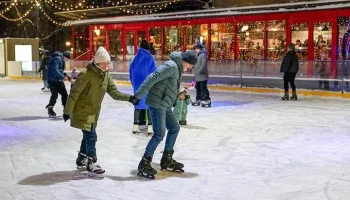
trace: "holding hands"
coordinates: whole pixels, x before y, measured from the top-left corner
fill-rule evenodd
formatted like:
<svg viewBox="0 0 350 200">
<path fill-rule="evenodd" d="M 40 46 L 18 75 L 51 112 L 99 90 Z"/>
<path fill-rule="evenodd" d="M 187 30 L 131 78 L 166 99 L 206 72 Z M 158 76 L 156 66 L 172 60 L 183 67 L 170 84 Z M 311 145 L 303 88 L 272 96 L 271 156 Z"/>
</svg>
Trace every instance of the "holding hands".
<svg viewBox="0 0 350 200">
<path fill-rule="evenodd" d="M 137 106 L 140 100 L 135 97 L 136 96 L 131 95 L 129 99 L 129 102 L 136 106 L 136 104 Z"/>
</svg>

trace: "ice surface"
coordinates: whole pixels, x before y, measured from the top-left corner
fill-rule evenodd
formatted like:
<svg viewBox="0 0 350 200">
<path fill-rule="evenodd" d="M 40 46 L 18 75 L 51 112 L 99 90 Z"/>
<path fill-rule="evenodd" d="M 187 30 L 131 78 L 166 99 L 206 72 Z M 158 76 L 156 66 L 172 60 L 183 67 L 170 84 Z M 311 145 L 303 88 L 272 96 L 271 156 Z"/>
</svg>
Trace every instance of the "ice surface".
<svg viewBox="0 0 350 200">
<path fill-rule="evenodd" d="M 182 128 L 175 148 L 175 159 L 184 163 L 186 172 L 181 174 L 160 171 L 155 180 L 146 181 L 135 176 L 137 167 L 149 138 L 132 134 L 133 107 L 127 102 L 117 102 L 106 96 L 102 109 L 100 121 L 97 131 L 98 135 L 97 150 L 99 162 L 106 171 L 106 177 L 101 180 L 89 179 L 75 169 L 75 161 L 82 134 L 80 130 L 72 128 L 60 118 L 56 120 L 48 119 L 45 106 L 48 102 L 49 93 L 41 93 L 42 82 L 36 81 L 18 81 L 0 80 L 0 200 L 14 199 L 19 200 L 77 199 L 126 200 L 289 200 L 327 200 L 331 199 L 350 200 L 350 138 L 349 123 L 350 101 L 308 98 L 300 97 L 300 101 L 283 102 L 276 96 L 212 92 L 213 108 L 190 107 L 187 121 L 190 126 Z M 153 165 L 158 171 L 163 142 L 155 153 Z M 63 115 L 60 100 L 54 109 L 59 115 Z M 130 93 L 132 88 L 124 86 L 118 89 Z M 191 94 L 195 96 L 192 89 Z"/>
</svg>

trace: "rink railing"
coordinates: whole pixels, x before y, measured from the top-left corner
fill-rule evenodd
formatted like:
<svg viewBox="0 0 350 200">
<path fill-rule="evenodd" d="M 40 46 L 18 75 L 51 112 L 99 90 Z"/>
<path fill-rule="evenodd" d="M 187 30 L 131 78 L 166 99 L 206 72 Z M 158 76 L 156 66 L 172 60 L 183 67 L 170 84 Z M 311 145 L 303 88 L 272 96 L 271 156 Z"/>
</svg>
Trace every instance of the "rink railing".
<svg viewBox="0 0 350 200">
<path fill-rule="evenodd" d="M 260 87 L 273 87 L 282 88 L 283 73 L 280 73 L 281 60 L 248 60 L 231 61 L 209 61 L 208 63 L 210 78 L 209 83 L 216 84 L 234 85 Z M 296 82 L 299 88 L 328 90 L 339 91 L 343 92 L 349 90 L 348 87 L 350 67 L 350 61 L 337 60 L 335 61 L 326 60 L 326 61 L 299 61 L 300 69 L 296 78 Z M 118 78 L 118 74 L 125 74 L 129 72 L 130 61 L 114 61 L 110 68 L 110 72 L 115 75 L 114 77 Z M 90 61 L 72 61 L 66 64 L 66 71 L 69 72 L 74 67 L 83 70 Z M 21 72 L 25 76 L 41 76 L 36 72 L 39 67 L 39 62 L 32 66 L 34 67 L 32 71 L 28 70 Z M 192 79 L 193 73 L 190 71 L 184 73 L 185 82 L 190 82 Z M 155 60 L 158 66 L 165 61 Z"/>
</svg>

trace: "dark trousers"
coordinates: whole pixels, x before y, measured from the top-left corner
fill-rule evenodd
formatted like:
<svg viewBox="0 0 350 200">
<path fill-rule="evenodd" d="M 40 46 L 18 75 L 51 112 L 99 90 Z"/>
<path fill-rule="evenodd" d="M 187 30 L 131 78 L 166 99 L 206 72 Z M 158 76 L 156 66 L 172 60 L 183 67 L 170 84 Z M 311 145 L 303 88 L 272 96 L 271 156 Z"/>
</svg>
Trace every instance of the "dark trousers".
<svg viewBox="0 0 350 200">
<path fill-rule="evenodd" d="M 202 81 L 200 82 L 196 82 L 195 86 L 196 90 L 196 101 L 205 101 L 210 100 L 210 96 L 209 91 L 207 87 L 207 81 Z"/>
<path fill-rule="evenodd" d="M 82 153 L 88 156 L 89 157 L 94 158 L 98 157 L 96 155 L 96 149 L 97 135 L 95 130 L 93 126 L 92 126 L 90 131 L 88 131 L 82 130 L 83 134 L 83 138 L 81 142 L 80 151 L 80 153 Z"/>
<path fill-rule="evenodd" d="M 288 92 L 289 88 L 289 82 L 290 84 L 293 92 L 297 91 L 296 90 L 295 81 L 296 73 L 284 73 L 284 88 L 285 92 Z"/>
<path fill-rule="evenodd" d="M 152 125 L 152 119 L 150 113 L 151 112 L 147 109 L 135 109 L 134 112 L 134 124 L 137 125 L 146 125 L 146 121 L 148 121 L 148 125 Z"/>
<path fill-rule="evenodd" d="M 48 81 L 50 89 L 51 95 L 49 103 L 49 106 L 53 106 L 55 105 L 57 101 L 58 95 L 59 94 L 61 95 L 61 99 L 63 107 L 65 107 L 67 100 L 68 97 L 67 90 L 66 90 L 64 82 L 56 82 Z"/>
</svg>

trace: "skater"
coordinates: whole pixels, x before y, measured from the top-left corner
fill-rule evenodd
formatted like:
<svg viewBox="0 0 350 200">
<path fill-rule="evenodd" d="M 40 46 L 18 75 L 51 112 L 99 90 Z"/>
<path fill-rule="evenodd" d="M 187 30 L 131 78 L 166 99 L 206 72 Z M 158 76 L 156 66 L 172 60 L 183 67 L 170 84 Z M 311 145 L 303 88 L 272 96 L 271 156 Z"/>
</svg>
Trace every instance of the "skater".
<svg viewBox="0 0 350 200">
<path fill-rule="evenodd" d="M 292 95 L 290 99 L 295 100 L 297 100 L 296 88 L 295 83 L 294 84 L 296 75 L 299 70 L 299 61 L 297 55 L 295 51 L 295 46 L 292 42 L 288 47 L 288 51 L 284 57 L 281 65 L 280 72 L 284 73 L 283 79 L 284 77 L 284 87 L 285 93 L 283 97 L 282 96 L 282 100 L 289 100 L 289 94 L 288 92 L 289 88 L 288 84 L 290 83 L 290 84 L 292 88 Z"/>
<path fill-rule="evenodd" d="M 154 72 L 157 68 L 153 57 L 149 50 L 150 50 L 150 44 L 145 40 L 140 41 L 140 47 L 138 50 L 136 55 L 132 61 L 130 65 L 129 73 L 131 82 L 133 87 L 134 93 L 136 92 L 142 83 L 147 77 L 150 74 Z M 134 117 L 133 132 L 134 134 L 139 133 L 141 129 L 147 134 L 153 134 L 152 127 L 152 122 L 148 108 L 146 104 L 146 96 L 140 100 L 139 104 L 135 106 L 134 113 Z"/>
<path fill-rule="evenodd" d="M 194 77 L 196 92 L 196 101 L 192 102 L 192 106 L 197 106 L 201 105 L 203 107 L 211 107 L 211 100 L 209 94 L 208 88 L 207 87 L 207 83 L 209 76 L 207 61 L 207 54 L 202 45 L 198 43 L 195 47 L 195 49 L 198 55 L 198 61 L 196 65 L 194 67 Z"/>
<path fill-rule="evenodd" d="M 319 82 L 319 88 L 323 87 L 322 86 L 322 84 L 324 85 L 324 89 L 329 90 L 329 82 L 330 81 L 326 80 L 330 78 L 330 63 L 328 60 L 328 55 L 329 53 L 327 49 L 325 48 L 324 48 L 320 50 L 320 60 L 317 61 L 317 66 L 319 75 L 321 80 L 317 81 Z"/>
<path fill-rule="evenodd" d="M 131 95 L 119 92 L 112 79 L 108 71 L 108 67 L 111 61 L 110 55 L 108 53 L 103 47 L 99 47 L 92 62 L 88 64 L 86 72 L 81 73 L 71 89 L 63 115 L 64 121 L 71 120 L 70 125 L 75 128 L 81 129 L 83 133 L 83 137 L 77 159 L 76 160 L 77 167 L 87 167 L 88 176 L 103 177 L 105 172 L 97 162 L 96 149 L 95 145 L 97 140 L 96 128 L 102 101 L 106 92 L 115 100 L 127 101 L 131 99 Z"/>
<path fill-rule="evenodd" d="M 71 59 L 71 52 L 67 51 L 62 54 L 63 53 L 57 52 L 53 53 L 50 59 L 48 66 L 47 74 L 47 78 L 51 93 L 51 95 L 49 103 L 46 107 L 48 110 L 49 117 L 56 117 L 56 113 L 52 110 L 55 105 L 59 94 L 61 95 L 61 99 L 63 107 L 65 107 L 68 95 L 65 86 L 64 82 L 65 75 L 64 71 L 65 67 L 65 62 Z"/>
<path fill-rule="evenodd" d="M 49 86 L 47 79 L 47 74 L 48 64 L 50 60 L 50 54 L 49 50 L 44 50 L 43 53 L 42 59 L 39 70 L 38 69 L 38 73 L 41 73 L 42 71 L 42 78 L 44 85 L 44 87 L 40 89 L 44 92 L 48 92 L 50 91 Z"/>
<path fill-rule="evenodd" d="M 158 145 L 163 139 L 165 135 L 165 128 L 167 128 L 168 132 L 165 144 L 165 148 L 163 154 L 160 165 L 162 170 L 171 169 L 174 171 L 181 171 L 184 166 L 183 164 L 173 160 L 174 147 L 176 139 L 180 129 L 179 125 L 171 109 L 173 106 L 178 96 L 179 89 L 182 72 L 187 70 L 197 63 L 197 54 L 193 51 L 187 51 L 181 55 L 181 52 L 174 52 L 170 54 L 170 60 L 158 67 L 156 71 L 148 76 L 131 99 L 135 106 L 138 100 L 147 94 L 146 104 L 150 107 L 149 108 L 153 122 L 153 129 L 154 133 L 146 148 L 146 150 L 138 166 L 138 176 L 145 176 L 149 178 L 154 178 L 154 175 L 158 172 L 150 165 L 154 153 Z"/>
<path fill-rule="evenodd" d="M 181 89 L 183 90 L 180 90 L 178 99 L 176 101 L 175 106 L 173 111 L 176 119 L 179 123 L 179 125 L 187 125 L 187 121 L 186 119 L 188 111 L 188 105 L 191 104 L 191 100 L 190 95 L 189 95 L 187 90 L 185 89 Z"/>
</svg>

